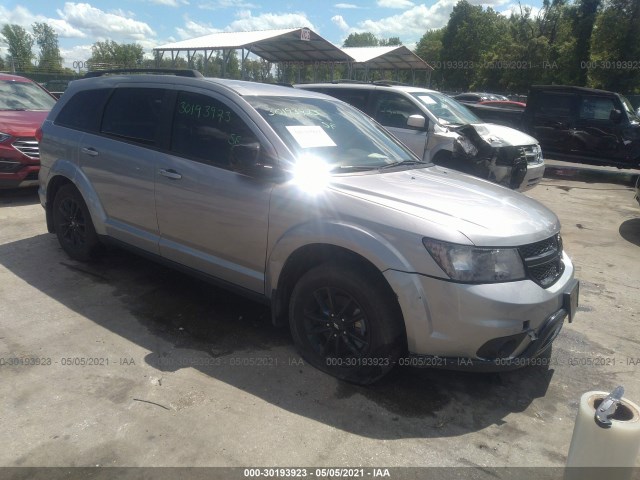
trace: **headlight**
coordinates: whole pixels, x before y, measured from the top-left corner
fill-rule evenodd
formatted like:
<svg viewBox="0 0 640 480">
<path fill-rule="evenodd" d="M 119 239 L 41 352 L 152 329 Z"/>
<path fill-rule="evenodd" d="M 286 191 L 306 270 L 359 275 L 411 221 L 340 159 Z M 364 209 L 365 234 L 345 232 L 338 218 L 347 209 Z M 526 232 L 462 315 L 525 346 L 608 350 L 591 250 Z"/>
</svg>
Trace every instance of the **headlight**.
<svg viewBox="0 0 640 480">
<path fill-rule="evenodd" d="M 430 255 L 452 280 L 473 283 L 495 283 L 509 281 L 522 280 L 526 278 L 523 262 L 517 250 L 512 248 L 486 248 L 448 243 L 430 239 L 424 238 L 423 243 Z"/>
<path fill-rule="evenodd" d="M 12 137 L 10 136 L 12 135 L 1 132 L 0 133 L 0 143 L 4 142 L 5 141 L 10 138 Z"/>
</svg>

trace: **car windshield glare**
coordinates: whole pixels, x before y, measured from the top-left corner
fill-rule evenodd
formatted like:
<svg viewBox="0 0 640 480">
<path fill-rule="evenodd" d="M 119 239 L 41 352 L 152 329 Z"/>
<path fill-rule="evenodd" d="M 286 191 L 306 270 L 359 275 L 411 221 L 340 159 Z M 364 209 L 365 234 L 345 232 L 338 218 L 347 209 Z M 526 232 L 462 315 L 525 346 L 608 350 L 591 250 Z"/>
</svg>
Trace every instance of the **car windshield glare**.
<svg viewBox="0 0 640 480">
<path fill-rule="evenodd" d="M 350 171 L 374 169 L 408 160 L 417 160 L 410 152 L 368 117 L 356 109 L 342 102 L 318 98 L 288 97 L 256 97 L 247 98 L 248 102 L 256 109 L 275 131 L 300 162 L 312 157 L 315 162 L 323 162 L 332 172 L 337 173 Z"/>
<path fill-rule="evenodd" d="M 0 110 L 51 110 L 56 100 L 35 84 L 29 82 L 8 80 L 0 81 Z"/>
<path fill-rule="evenodd" d="M 455 100 L 442 94 L 430 92 L 420 92 L 411 94 L 428 108 L 430 112 L 437 117 L 441 124 L 465 125 L 468 124 L 483 123 L 480 119 L 464 106 Z"/>
</svg>

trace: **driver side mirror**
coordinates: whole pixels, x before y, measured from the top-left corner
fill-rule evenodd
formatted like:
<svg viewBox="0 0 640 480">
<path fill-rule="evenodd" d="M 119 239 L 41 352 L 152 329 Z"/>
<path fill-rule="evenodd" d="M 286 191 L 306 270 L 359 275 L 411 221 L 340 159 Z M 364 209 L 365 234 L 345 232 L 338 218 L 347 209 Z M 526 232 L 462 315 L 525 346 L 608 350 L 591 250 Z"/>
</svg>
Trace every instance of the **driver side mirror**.
<svg viewBox="0 0 640 480">
<path fill-rule="evenodd" d="M 231 147 L 230 161 L 232 169 L 237 172 L 245 175 L 254 176 L 265 176 L 270 177 L 275 175 L 278 170 L 271 162 L 264 162 L 264 155 L 258 142 L 247 144 L 238 144 Z"/>
<path fill-rule="evenodd" d="M 612 109 L 610 113 L 609 118 L 614 124 L 619 124 L 622 120 L 622 113 L 621 111 L 616 109 Z"/>
<path fill-rule="evenodd" d="M 426 120 L 424 116 L 417 114 L 413 114 L 415 115 L 410 115 L 407 121 L 407 126 L 410 127 L 421 130 L 425 130 L 426 122 Z"/>
</svg>

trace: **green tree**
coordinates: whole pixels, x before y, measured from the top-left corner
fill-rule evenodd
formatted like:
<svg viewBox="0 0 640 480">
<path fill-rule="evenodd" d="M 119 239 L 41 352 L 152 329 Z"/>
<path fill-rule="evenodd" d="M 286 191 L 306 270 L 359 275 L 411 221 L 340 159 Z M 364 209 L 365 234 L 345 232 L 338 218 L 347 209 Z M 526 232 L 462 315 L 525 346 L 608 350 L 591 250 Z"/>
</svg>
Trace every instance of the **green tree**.
<svg viewBox="0 0 640 480">
<path fill-rule="evenodd" d="M 485 12 L 482 7 L 472 5 L 466 0 L 461 0 L 455 5 L 442 35 L 441 72 L 443 80 L 442 88 L 450 89 L 467 90 L 472 86 L 477 86 L 476 71 L 483 64 L 483 56 L 494 49 L 497 39 L 506 34 L 504 18 L 489 7 Z"/>
<path fill-rule="evenodd" d="M 5 24 L 2 28 L 0 32 L 8 46 L 8 54 L 6 60 L 9 67 L 16 71 L 30 72 L 33 68 L 32 61 L 34 57 L 32 50 L 34 43 L 34 38 L 21 26 L 13 24 Z"/>
<path fill-rule="evenodd" d="M 402 46 L 403 44 L 399 37 L 391 37 L 387 39 L 380 39 L 379 42 L 379 46 Z"/>
<path fill-rule="evenodd" d="M 127 68 L 138 67 L 143 64 L 144 51 L 143 47 L 137 44 L 118 44 L 116 41 L 108 40 L 103 42 L 97 42 L 92 45 L 92 55 L 89 60 L 93 69 L 108 68 Z"/>
<path fill-rule="evenodd" d="M 347 48 L 354 47 L 358 47 L 379 46 L 380 42 L 377 37 L 373 34 L 369 32 L 365 32 L 361 33 L 352 33 L 344 40 L 343 47 Z"/>
<path fill-rule="evenodd" d="M 36 43 L 39 48 L 39 53 L 38 66 L 40 71 L 55 72 L 60 72 L 63 70 L 62 63 L 63 60 L 60 54 L 58 42 L 58 35 L 52 27 L 45 23 L 33 23 L 32 28 Z"/>
<path fill-rule="evenodd" d="M 640 0 L 609 0 L 604 6 L 603 10 L 596 20 L 591 38 L 591 68 L 588 72 L 589 85 L 625 93 L 634 93 L 640 91 L 640 71 L 636 65 L 640 55 Z"/>
<path fill-rule="evenodd" d="M 440 86 L 442 82 L 442 69 L 439 68 L 442 54 L 442 39 L 444 32 L 444 28 L 427 31 L 421 38 L 417 44 L 414 53 L 434 68 L 434 70 L 431 75 L 431 86 L 435 88 L 441 88 Z"/>
<path fill-rule="evenodd" d="M 601 5 L 601 0 L 578 0 L 577 4 L 570 9 L 573 14 L 573 32 L 575 39 L 575 44 L 572 61 L 572 65 L 569 74 L 573 83 L 583 86 L 587 84 L 589 70 L 580 66 L 589 61 L 591 56 L 591 37 L 596 20 L 598 11 Z"/>
</svg>

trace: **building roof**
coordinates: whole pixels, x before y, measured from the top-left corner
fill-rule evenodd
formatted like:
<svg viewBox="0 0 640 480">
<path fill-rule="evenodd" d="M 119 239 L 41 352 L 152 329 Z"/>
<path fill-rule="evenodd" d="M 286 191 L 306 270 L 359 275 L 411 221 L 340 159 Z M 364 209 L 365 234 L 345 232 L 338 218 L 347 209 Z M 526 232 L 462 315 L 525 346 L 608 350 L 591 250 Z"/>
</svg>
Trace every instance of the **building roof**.
<svg viewBox="0 0 640 480">
<path fill-rule="evenodd" d="M 154 48 L 154 51 L 164 52 L 171 51 L 219 50 L 228 49 L 246 49 L 270 62 L 311 62 L 322 61 L 345 62 L 353 60 L 346 53 L 308 28 L 291 28 L 285 29 L 242 32 L 219 32 L 191 39 L 167 44 Z"/>
<path fill-rule="evenodd" d="M 344 48 L 341 50 L 353 58 L 356 64 L 366 64 L 369 69 L 396 69 L 433 70 L 433 68 L 405 46 L 384 46 L 382 47 L 356 47 Z"/>
</svg>

